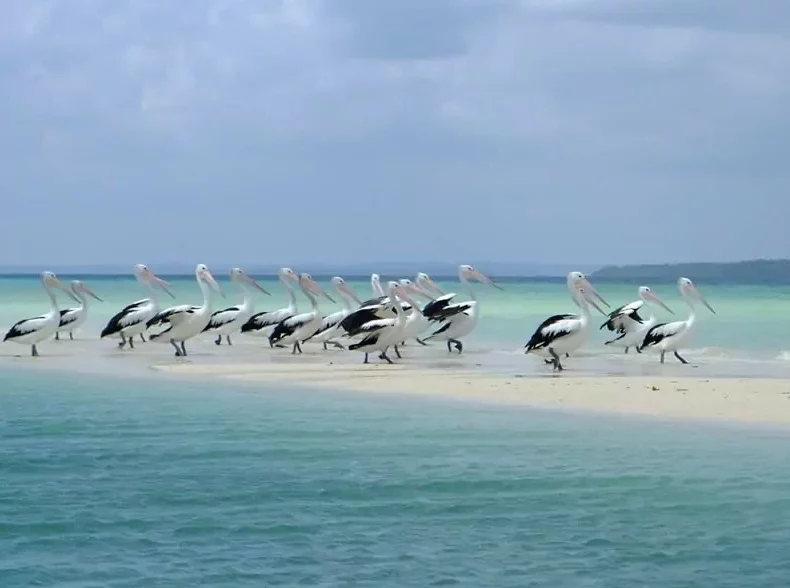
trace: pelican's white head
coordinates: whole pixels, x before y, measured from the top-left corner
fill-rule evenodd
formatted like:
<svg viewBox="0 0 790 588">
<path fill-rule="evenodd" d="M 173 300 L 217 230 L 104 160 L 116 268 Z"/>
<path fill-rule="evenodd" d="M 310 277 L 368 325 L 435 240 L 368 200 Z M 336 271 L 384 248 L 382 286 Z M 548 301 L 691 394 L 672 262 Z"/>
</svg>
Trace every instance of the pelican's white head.
<svg viewBox="0 0 790 588">
<path fill-rule="evenodd" d="M 681 276 L 678 281 L 678 285 L 681 295 L 688 300 L 691 298 L 695 298 L 701 302 L 715 315 L 715 311 L 705 298 L 690 279 Z"/>
<path fill-rule="evenodd" d="M 225 294 L 205 264 L 198 264 L 196 267 L 195 274 L 198 281 L 206 284 L 217 293 L 219 293 L 224 299 Z"/>
<path fill-rule="evenodd" d="M 354 291 L 347 283 L 342 277 L 336 276 L 331 278 L 331 282 L 334 287 L 338 293 L 344 294 L 350 298 L 358 303 L 361 303 L 361 301 Z"/>
<path fill-rule="evenodd" d="M 288 287 L 288 282 L 299 283 L 299 276 L 291 268 L 287 267 L 283 267 L 278 270 L 278 276 L 281 281 Z"/>
<path fill-rule="evenodd" d="M 403 279 L 399 280 L 399 283 L 402 287 L 404 291 L 410 294 L 419 295 L 427 298 L 433 301 L 433 297 L 423 288 L 417 284 L 408 279 Z"/>
<path fill-rule="evenodd" d="M 492 286 L 502 291 L 502 287 L 493 282 L 493 281 L 470 265 L 463 264 L 458 267 L 459 278 L 463 281 L 466 280 L 473 279 Z"/>
<path fill-rule="evenodd" d="M 266 290 L 256 281 L 252 278 L 241 268 L 235 267 L 230 270 L 230 281 L 237 281 L 243 284 L 246 284 L 257 289 L 265 294 L 270 295 L 270 293 Z"/>
<path fill-rule="evenodd" d="M 96 295 L 91 289 L 87 287 L 84 283 L 79 280 L 72 280 L 71 285 L 72 291 L 76 294 L 82 293 L 88 295 L 101 302 L 101 298 Z"/>
<path fill-rule="evenodd" d="M 585 294 L 584 298 L 589 302 L 603 314 L 605 314 L 592 300 L 593 296 L 602 302 L 605 306 L 609 307 L 609 304 L 592 285 L 583 273 L 576 271 L 572 271 L 567 276 L 566 280 L 568 287 L 575 299 L 574 290 L 583 290 Z"/>
<path fill-rule="evenodd" d="M 54 298 L 54 293 L 50 290 L 53 288 L 57 288 L 63 291 L 71 298 L 78 303 L 81 302 L 74 293 L 64 286 L 54 272 L 48 271 L 43 271 L 40 275 L 41 280 L 45 288 L 49 293 L 50 297 Z"/>
<path fill-rule="evenodd" d="M 134 267 L 134 272 L 135 276 L 141 283 L 151 285 L 158 286 L 168 294 L 171 298 L 175 298 L 174 294 L 169 289 L 169 283 L 156 276 L 145 264 L 136 264 Z"/>
<path fill-rule="evenodd" d="M 388 284 L 388 291 L 391 302 L 395 303 L 398 299 L 406 302 L 416 309 L 418 306 L 414 300 L 408 295 L 406 288 L 396 281 L 390 281 Z M 393 300 L 394 297 L 397 300 Z"/>
<path fill-rule="evenodd" d="M 428 274 L 423 272 L 419 272 L 416 277 L 415 281 L 426 293 L 430 294 L 431 291 L 438 293 L 440 295 L 444 295 L 445 293 L 432 279 Z"/>
<path fill-rule="evenodd" d="M 640 298 L 646 302 L 651 302 L 651 301 L 656 303 L 672 314 L 674 313 L 649 287 L 645 286 L 640 286 L 638 290 Z"/>
<path fill-rule="evenodd" d="M 305 290 L 317 296 L 323 296 L 334 303 L 335 301 L 312 277 L 309 273 L 302 273 L 299 277 L 299 283 Z"/>
</svg>

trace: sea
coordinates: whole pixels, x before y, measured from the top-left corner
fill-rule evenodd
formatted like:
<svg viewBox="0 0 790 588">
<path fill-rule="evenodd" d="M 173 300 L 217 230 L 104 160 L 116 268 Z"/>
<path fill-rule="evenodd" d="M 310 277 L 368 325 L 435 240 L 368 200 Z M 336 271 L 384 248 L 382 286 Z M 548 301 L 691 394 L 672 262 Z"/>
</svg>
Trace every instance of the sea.
<svg viewBox="0 0 790 588">
<path fill-rule="evenodd" d="M 68 343 L 42 343 L 37 363 L 0 362 L 0 587 L 95 588 L 233 588 L 283 586 L 393 588 L 442 586 L 516 588 L 544 587 L 777 588 L 787 586 L 790 569 L 790 466 L 787 430 L 556 412 L 437 398 L 366 395 L 342 390 L 293 388 L 281 383 L 237 387 L 223 380 L 199 381 L 46 370 L 46 351 Z M 687 353 L 702 362 L 751 357 L 756 364 L 787 362 L 788 289 L 698 285 L 718 314 L 701 310 L 697 345 Z M 527 361 L 519 351 L 539 321 L 551 314 L 575 309 L 562 283 L 506 282 L 504 292 L 478 287 L 482 315 L 478 331 L 465 343 L 492 353 L 513 351 L 514 361 Z M 89 321 L 76 337 L 96 337 L 104 321 L 121 306 L 144 296 L 132 278 L 83 277 L 104 302 L 92 304 Z M 0 321 L 7 324 L 47 309 L 47 300 L 35 278 L 0 279 Z M 599 291 L 614 306 L 635 299 L 636 285 L 599 284 Z M 170 278 L 179 303 L 201 301 L 193 278 Z M 673 285 L 650 285 L 680 317 L 687 312 Z M 276 281 L 261 281 L 274 295 L 256 299 L 260 310 L 282 306 L 287 301 Z M 0 357 L 27 353 L 22 346 L 4 343 Z M 588 345 L 590 354 L 602 346 L 603 334 L 595 332 Z M 352 282 L 362 298 L 370 297 L 368 282 Z M 228 304 L 240 298 L 234 288 L 224 283 Z M 440 284 L 460 294 L 457 283 Z"/>
</svg>

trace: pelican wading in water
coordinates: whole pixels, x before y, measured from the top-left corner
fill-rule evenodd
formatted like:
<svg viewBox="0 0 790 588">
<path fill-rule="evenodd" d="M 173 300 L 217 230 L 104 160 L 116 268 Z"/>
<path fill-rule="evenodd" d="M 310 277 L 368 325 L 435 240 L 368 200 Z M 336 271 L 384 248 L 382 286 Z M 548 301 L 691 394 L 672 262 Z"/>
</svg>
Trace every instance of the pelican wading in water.
<svg viewBox="0 0 790 588">
<path fill-rule="evenodd" d="M 80 300 L 79 307 L 60 310 L 60 319 L 58 328 L 55 334 L 55 339 L 59 341 L 59 333 L 64 332 L 68 332 L 70 340 L 74 340 L 73 333 L 86 321 L 88 314 L 88 295 L 101 303 L 102 300 L 92 290 L 79 280 L 73 280 L 71 283 L 71 289 L 74 295 Z"/>
<path fill-rule="evenodd" d="M 31 354 L 34 358 L 39 356 L 37 344 L 54 336 L 60 323 L 60 314 L 54 289 L 59 288 L 79 304 L 80 300 L 68 288 L 64 286 L 53 272 L 45 271 L 40 274 L 40 279 L 50 301 L 50 310 L 45 314 L 19 321 L 12 326 L 5 335 L 3 340 L 31 346 Z"/>
<path fill-rule="evenodd" d="M 284 346 L 293 345 L 292 353 L 302 353 L 300 342 L 309 338 L 320 328 L 322 319 L 318 305 L 317 296 L 321 295 L 334 303 L 334 299 L 322 289 L 320 285 L 307 273 L 302 273 L 299 277 L 299 284 L 303 292 L 310 302 L 312 307 L 311 311 L 290 317 L 277 324 L 269 338 L 270 344 Z"/>
<path fill-rule="evenodd" d="M 607 320 L 601 325 L 599 329 L 605 328 L 618 334 L 615 338 L 604 343 L 606 345 L 616 345 L 623 348 L 627 354 L 629 349 L 632 345 L 640 353 L 639 345 L 643 342 L 646 332 L 658 321 L 652 314 L 645 319 L 639 312 L 648 308 L 645 303 L 656 303 L 671 314 L 675 314 L 648 286 L 642 286 L 638 288 L 639 300 L 631 302 L 616 309 L 610 313 Z"/>
<path fill-rule="evenodd" d="M 575 303 L 580 307 L 580 314 L 559 314 L 549 317 L 539 325 L 525 346 L 525 353 L 532 353 L 550 358 L 547 362 L 553 365 L 555 371 L 560 371 L 564 369 L 559 358 L 576 350 L 587 340 L 591 319 L 589 308 L 590 304 L 603 314 L 607 314 L 595 303 L 595 298 L 599 299 L 604 305 L 609 305 L 581 272 L 571 272 L 567 277 L 567 286 Z"/>
<path fill-rule="evenodd" d="M 252 316 L 254 307 L 252 287 L 267 295 L 271 295 L 260 284 L 248 275 L 240 268 L 231 268 L 230 273 L 230 281 L 238 284 L 244 299 L 241 304 L 213 312 L 208 323 L 202 331 L 216 334 L 215 344 L 220 346 L 224 334 L 228 345 L 231 345 L 230 334 L 240 330 L 242 325 Z"/>
<path fill-rule="evenodd" d="M 459 354 L 463 352 L 463 344 L 460 339 L 471 333 L 476 326 L 479 319 L 479 304 L 468 280 L 475 280 L 492 286 L 500 290 L 502 288 L 470 265 L 459 265 L 458 270 L 459 280 L 470 296 L 471 300 L 463 302 L 451 304 L 452 295 L 448 299 L 446 294 L 425 305 L 423 312 L 429 321 L 443 323 L 441 327 L 422 340 L 427 341 L 431 339 L 446 340 L 448 352 L 451 352 L 454 345 Z"/>
<path fill-rule="evenodd" d="M 161 311 L 147 321 L 146 326 L 150 328 L 157 325 L 167 325 L 163 331 L 150 335 L 150 341 L 160 340 L 169 342 L 174 348 L 176 357 L 183 357 L 187 356 L 185 341 L 201 333 L 210 320 L 211 310 L 211 290 L 225 297 L 224 293 L 205 264 L 197 264 L 195 272 L 195 276 L 203 297 L 202 306 L 182 305 L 174 306 Z"/>
<path fill-rule="evenodd" d="M 664 364 L 666 351 L 672 351 L 677 360 L 684 364 L 689 363 L 679 354 L 679 350 L 687 346 L 691 341 L 696 330 L 696 301 L 701 302 L 711 313 L 716 314 L 714 310 L 690 279 L 681 276 L 678 281 L 678 285 L 681 295 L 689 307 L 689 315 L 686 320 L 666 323 L 660 323 L 653 326 L 648 330 L 640 347 L 640 352 L 646 348 L 654 348 L 660 350 L 660 363 Z"/>
<path fill-rule="evenodd" d="M 157 276 L 144 264 L 135 264 L 134 269 L 135 278 L 148 290 L 149 298 L 145 298 L 129 304 L 111 318 L 100 334 L 100 338 L 117 335 L 121 338 L 118 348 L 123 349 L 128 342 L 130 349 L 134 349 L 133 337 L 138 334 L 142 341 L 146 342 L 143 334 L 146 328 L 146 324 L 149 319 L 156 315 L 159 309 L 158 299 L 155 288 L 159 288 L 166 292 L 171 298 L 176 298 L 169 289 L 169 284 Z"/>
</svg>

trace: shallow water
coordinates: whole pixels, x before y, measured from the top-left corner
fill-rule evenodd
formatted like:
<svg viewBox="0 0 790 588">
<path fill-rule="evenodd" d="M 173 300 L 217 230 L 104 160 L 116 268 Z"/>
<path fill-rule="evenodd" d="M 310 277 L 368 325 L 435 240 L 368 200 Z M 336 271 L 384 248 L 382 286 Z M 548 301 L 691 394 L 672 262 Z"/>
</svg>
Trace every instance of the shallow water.
<svg viewBox="0 0 790 588">
<path fill-rule="evenodd" d="M 67 376 L 5 369 L 0 375 L 0 458 L 4 478 L 0 490 L 0 584 L 4 587 L 183 587 L 336 586 L 389 588 L 412 586 L 584 587 L 629 588 L 634 586 L 763 588 L 785 586 L 790 568 L 790 469 L 786 433 L 646 422 L 434 401 L 290 390 L 279 387 L 235 388 L 219 382 L 208 386 Z"/>
</svg>

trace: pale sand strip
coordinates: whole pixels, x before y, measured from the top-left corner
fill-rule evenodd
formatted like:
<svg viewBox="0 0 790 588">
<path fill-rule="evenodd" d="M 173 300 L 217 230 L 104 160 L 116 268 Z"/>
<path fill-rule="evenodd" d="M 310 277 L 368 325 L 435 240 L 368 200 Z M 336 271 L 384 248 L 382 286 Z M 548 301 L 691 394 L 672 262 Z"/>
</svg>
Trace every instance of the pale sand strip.
<svg viewBox="0 0 790 588">
<path fill-rule="evenodd" d="M 182 364 L 151 367 L 170 373 L 194 376 L 212 376 L 248 383 L 286 382 L 290 384 L 376 393 L 380 392 L 441 397 L 501 404 L 639 415 L 667 418 L 714 420 L 757 423 L 790 424 L 790 379 L 746 379 L 645 376 L 631 377 L 581 377 L 562 374 L 557 376 L 529 377 L 447 369 L 430 369 L 401 365 L 352 365 L 276 364 L 254 365 L 237 363 L 208 365 Z"/>
</svg>

